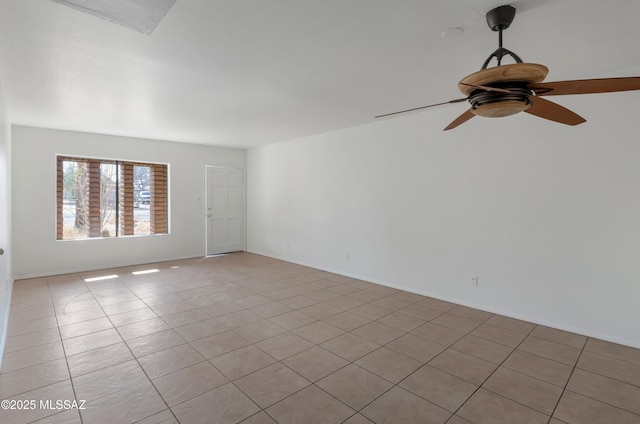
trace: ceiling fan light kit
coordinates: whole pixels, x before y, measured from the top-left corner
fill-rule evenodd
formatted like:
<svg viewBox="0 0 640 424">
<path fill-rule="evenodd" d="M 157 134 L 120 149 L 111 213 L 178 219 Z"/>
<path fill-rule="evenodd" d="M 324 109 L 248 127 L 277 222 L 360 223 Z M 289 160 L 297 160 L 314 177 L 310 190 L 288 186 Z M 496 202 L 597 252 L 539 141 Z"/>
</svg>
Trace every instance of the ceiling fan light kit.
<svg viewBox="0 0 640 424">
<path fill-rule="evenodd" d="M 546 100 L 540 96 L 576 94 L 585 94 L 640 90 L 640 77 L 591 79 L 553 82 L 547 83 L 543 82 L 549 71 L 546 66 L 532 63 L 524 63 L 517 54 L 503 47 L 503 31 L 509 28 L 515 16 L 516 9 L 508 4 L 491 10 L 486 15 L 487 23 L 491 30 L 499 33 L 499 47 L 487 59 L 480 70 L 464 78 L 459 82 L 458 87 L 464 98 L 377 116 L 376 118 L 384 117 L 446 104 L 468 101 L 471 107 L 447 126 L 444 131 L 455 128 L 475 116 L 490 117 L 503 117 L 525 112 L 535 116 L 568 125 L 579 125 L 587 120 L 556 103 Z M 502 65 L 502 59 L 508 55 L 517 63 Z M 487 68 L 494 58 L 497 62 L 497 67 Z"/>
</svg>

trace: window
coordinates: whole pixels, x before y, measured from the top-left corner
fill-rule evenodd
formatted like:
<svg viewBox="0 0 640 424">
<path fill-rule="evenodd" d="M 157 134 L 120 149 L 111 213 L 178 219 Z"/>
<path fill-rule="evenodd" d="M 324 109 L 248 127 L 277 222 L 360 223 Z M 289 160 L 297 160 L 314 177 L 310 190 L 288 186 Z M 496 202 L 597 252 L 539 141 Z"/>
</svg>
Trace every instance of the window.
<svg viewBox="0 0 640 424">
<path fill-rule="evenodd" d="M 139 235 L 168 234 L 168 165 L 110 160 L 57 156 L 57 239 L 61 240 Z"/>
</svg>

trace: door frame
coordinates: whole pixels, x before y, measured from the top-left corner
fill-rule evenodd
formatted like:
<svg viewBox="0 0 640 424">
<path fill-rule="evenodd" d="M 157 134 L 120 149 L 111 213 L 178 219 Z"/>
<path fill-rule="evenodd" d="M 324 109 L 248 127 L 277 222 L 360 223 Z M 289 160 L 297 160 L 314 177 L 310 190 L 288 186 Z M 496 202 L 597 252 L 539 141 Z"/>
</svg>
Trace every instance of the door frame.
<svg viewBox="0 0 640 424">
<path fill-rule="evenodd" d="M 204 222 L 204 241 L 203 246 L 204 252 L 204 257 L 216 256 L 214 255 L 208 255 L 208 243 L 209 221 L 207 215 L 207 209 L 209 201 L 208 196 L 208 168 L 229 168 L 241 170 L 243 179 L 242 184 L 243 191 L 242 202 L 242 214 L 243 236 L 242 247 L 243 251 L 246 251 L 247 239 L 247 233 L 246 218 L 247 214 L 246 199 L 247 194 L 246 183 L 246 170 L 245 166 L 233 164 L 204 164 L 204 174 L 203 178 L 204 184 L 203 190 L 204 192 L 202 197 L 204 201 L 202 205 L 202 214 Z"/>
</svg>

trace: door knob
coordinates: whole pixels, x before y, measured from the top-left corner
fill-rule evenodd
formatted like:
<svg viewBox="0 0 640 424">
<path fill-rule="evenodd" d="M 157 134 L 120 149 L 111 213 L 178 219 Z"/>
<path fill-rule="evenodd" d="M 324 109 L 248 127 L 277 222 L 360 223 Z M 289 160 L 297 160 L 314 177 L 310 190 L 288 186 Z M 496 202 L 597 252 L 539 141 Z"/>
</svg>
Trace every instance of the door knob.
<svg viewBox="0 0 640 424">
<path fill-rule="evenodd" d="M 3 255 L 4 253 L 4 249 L 0 248 L 0 255 Z"/>
</svg>

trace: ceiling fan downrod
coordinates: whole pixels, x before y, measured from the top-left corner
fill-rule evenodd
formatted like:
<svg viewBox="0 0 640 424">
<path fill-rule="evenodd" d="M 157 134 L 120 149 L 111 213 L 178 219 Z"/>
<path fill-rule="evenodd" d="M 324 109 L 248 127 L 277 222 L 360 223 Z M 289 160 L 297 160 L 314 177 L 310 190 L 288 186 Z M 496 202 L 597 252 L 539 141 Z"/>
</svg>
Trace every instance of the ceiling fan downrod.
<svg viewBox="0 0 640 424">
<path fill-rule="evenodd" d="M 506 30 L 512 22 L 515 16 L 516 9 L 509 5 L 504 5 L 491 10 L 486 15 L 487 24 L 491 29 L 492 31 L 499 32 L 499 48 L 490 55 L 484 63 L 481 69 L 486 69 L 490 62 L 495 57 L 499 67 L 501 64 L 502 58 L 507 55 L 512 57 L 516 63 L 523 63 L 522 59 L 515 53 L 503 47 L 503 30 Z"/>
</svg>

